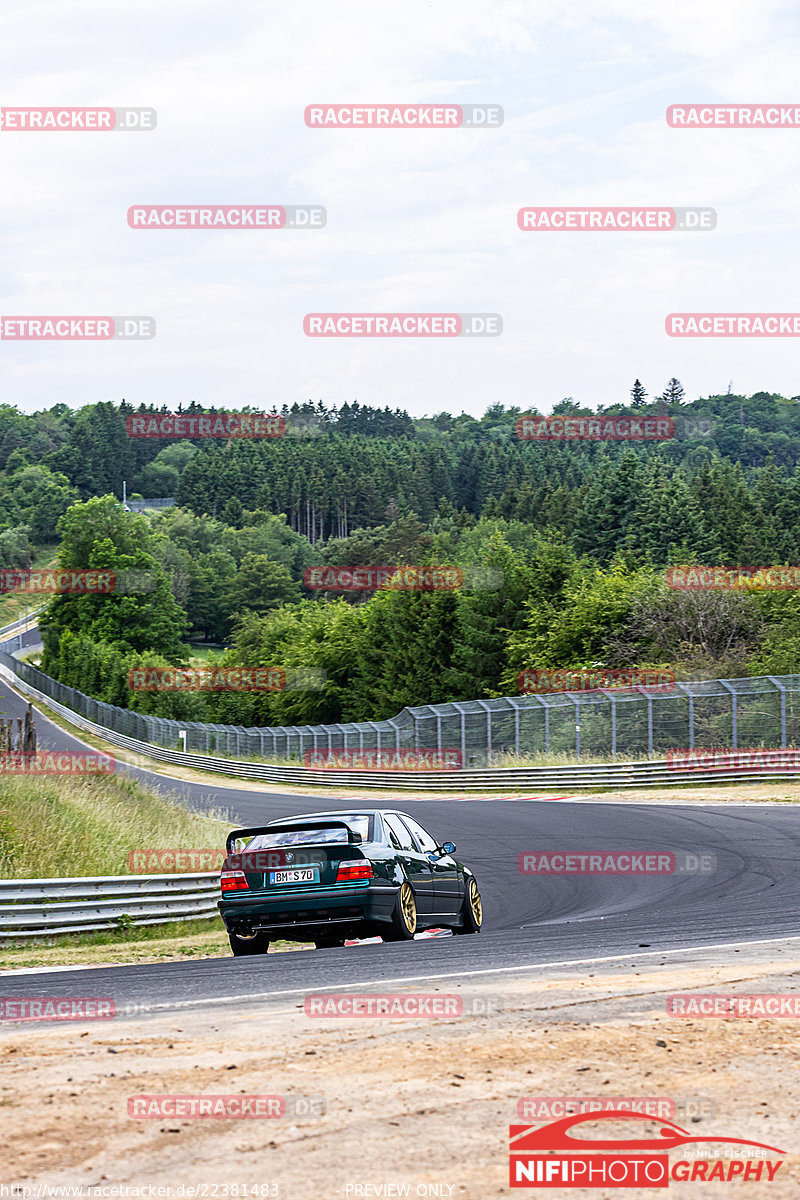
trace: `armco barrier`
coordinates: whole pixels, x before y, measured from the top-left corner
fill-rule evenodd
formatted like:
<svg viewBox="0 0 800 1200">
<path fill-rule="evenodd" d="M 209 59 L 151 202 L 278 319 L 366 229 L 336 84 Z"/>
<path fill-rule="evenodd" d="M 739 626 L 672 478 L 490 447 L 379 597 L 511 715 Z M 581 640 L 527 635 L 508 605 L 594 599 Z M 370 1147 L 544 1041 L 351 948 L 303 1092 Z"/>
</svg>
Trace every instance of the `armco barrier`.
<svg viewBox="0 0 800 1200">
<path fill-rule="evenodd" d="M 41 610 L 41 608 L 37 608 L 18 618 L 15 621 L 0 628 L 0 644 L 8 639 L 32 622 Z"/>
<path fill-rule="evenodd" d="M 192 874 L 164 874 L 140 876 L 82 877 L 77 878 L 0 880 L 0 940 L 39 937 L 58 934 L 115 929 L 128 922 L 138 925 L 161 924 L 176 920 L 209 919 L 218 914 L 219 872 L 204 872 Z"/>
<path fill-rule="evenodd" d="M 497 754 L 544 755 L 556 757 L 630 759 L 645 755 L 652 759 L 675 747 L 701 748 L 714 746 L 787 748 L 800 745 L 800 676 L 772 676 L 675 682 L 674 687 L 638 686 L 571 692 L 539 693 L 407 707 L 391 719 L 319 725 L 247 727 L 163 718 L 103 702 L 49 677 L 31 664 L 16 659 L 0 646 L 0 663 L 42 695 L 104 729 L 151 746 L 244 760 L 301 761 L 309 751 L 354 750 L 459 750 L 466 768 L 493 767 Z"/>
<path fill-rule="evenodd" d="M 470 769 L 455 771 L 330 771 L 244 761 L 169 750 L 130 738 L 96 724 L 49 698 L 18 678 L 5 664 L 6 655 L 1 657 L 0 675 L 31 699 L 41 701 L 74 726 L 91 733 L 120 748 L 166 763 L 240 778 L 318 788 L 329 786 L 368 789 L 452 792 L 507 790 L 526 788 L 551 789 L 623 788 L 708 782 L 753 782 L 800 777 L 800 772 L 773 771 L 744 772 L 718 768 L 675 769 L 663 759 L 609 764 L 574 764 L 545 767 Z"/>
</svg>

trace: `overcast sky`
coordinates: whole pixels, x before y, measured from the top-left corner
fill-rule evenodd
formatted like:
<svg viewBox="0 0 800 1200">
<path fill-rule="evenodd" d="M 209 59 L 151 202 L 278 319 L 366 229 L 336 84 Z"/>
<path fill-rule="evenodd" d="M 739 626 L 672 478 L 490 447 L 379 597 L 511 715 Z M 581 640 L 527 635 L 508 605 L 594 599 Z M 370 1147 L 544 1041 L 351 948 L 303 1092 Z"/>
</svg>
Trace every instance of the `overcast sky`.
<svg viewBox="0 0 800 1200">
<path fill-rule="evenodd" d="M 63 401 L 74 407 L 100 400 L 270 408 L 307 399 L 404 407 L 414 415 L 439 411 L 480 413 L 493 402 L 550 408 L 565 395 L 594 407 L 625 399 L 637 375 L 654 395 L 676 374 L 690 397 L 728 390 L 800 393 L 797 339 L 669 339 L 663 321 L 670 311 L 800 311 L 797 277 L 800 130 L 671 130 L 664 111 L 673 102 L 800 102 L 798 19 L 794 3 L 711 0 L 527 0 L 478 4 L 473 0 L 221 4 L 32 0 L 3 8 L 1 105 L 153 106 L 159 125 L 153 133 L 0 133 L 0 314 L 150 314 L 158 325 L 153 341 L 97 344 L 0 341 L 1 401 L 29 411 Z M 705 205 L 718 210 L 715 232 L 522 233 L 515 220 L 522 205 Z M 498 312 L 505 322 L 502 336 L 489 339 L 311 339 L 302 332 L 305 313 L 327 311 Z M 497 103 L 506 111 L 501 129 L 310 129 L 303 124 L 306 104 L 380 101 Z M 325 230 L 132 230 L 125 219 L 129 205 L 170 204 L 324 204 L 329 218 Z"/>
</svg>

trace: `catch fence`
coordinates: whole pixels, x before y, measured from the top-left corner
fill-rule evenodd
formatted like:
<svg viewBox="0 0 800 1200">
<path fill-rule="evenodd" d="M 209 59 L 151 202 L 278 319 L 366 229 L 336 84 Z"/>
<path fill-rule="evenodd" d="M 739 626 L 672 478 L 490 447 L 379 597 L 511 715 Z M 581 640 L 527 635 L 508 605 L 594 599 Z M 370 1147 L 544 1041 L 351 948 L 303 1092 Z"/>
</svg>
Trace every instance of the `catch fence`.
<svg viewBox="0 0 800 1200">
<path fill-rule="evenodd" d="M 502 756 L 566 755 L 580 761 L 592 758 L 654 756 L 673 749 L 784 747 L 800 746 L 800 675 L 680 682 L 667 688 L 642 686 L 586 692 L 561 692 L 407 707 L 391 719 L 334 724 L 251 728 L 162 718 L 107 704 L 50 678 L 35 667 L 0 650 L 0 664 L 45 695 L 91 721 L 124 736 L 164 748 L 235 757 L 301 762 L 309 751 L 342 750 L 459 750 L 464 768 L 490 766 Z"/>
</svg>

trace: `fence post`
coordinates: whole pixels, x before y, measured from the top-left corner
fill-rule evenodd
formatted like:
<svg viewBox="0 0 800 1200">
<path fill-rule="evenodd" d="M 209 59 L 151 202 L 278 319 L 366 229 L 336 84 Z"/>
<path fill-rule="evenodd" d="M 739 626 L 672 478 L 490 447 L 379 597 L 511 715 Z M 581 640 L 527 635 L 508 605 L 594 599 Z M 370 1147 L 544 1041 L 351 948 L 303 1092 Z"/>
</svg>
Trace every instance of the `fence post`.
<svg viewBox="0 0 800 1200">
<path fill-rule="evenodd" d="M 787 723 L 786 700 L 786 689 L 775 676 L 766 676 L 780 691 L 781 719 L 781 748 L 787 748 Z"/>
<path fill-rule="evenodd" d="M 654 751 L 653 726 L 653 717 L 652 696 L 646 694 L 647 706 L 648 740 L 648 755 L 652 758 Z M 637 685 L 636 690 L 641 695 L 645 695 L 644 687 Z"/>
<path fill-rule="evenodd" d="M 689 749 L 694 749 L 694 696 L 683 683 L 676 681 L 675 686 L 688 698 L 688 731 Z"/>
<path fill-rule="evenodd" d="M 605 689 L 599 689 L 610 703 L 611 707 L 611 749 L 612 757 L 616 757 L 617 751 L 617 729 L 616 706 L 616 699 Z"/>
<path fill-rule="evenodd" d="M 486 739 L 487 761 L 487 766 L 491 766 L 492 754 L 492 731 L 491 710 L 486 701 L 480 700 L 476 702 L 483 708 L 486 713 Z"/>
<path fill-rule="evenodd" d="M 520 755 L 520 714 L 519 701 L 515 698 L 508 697 L 509 701 L 512 705 L 514 712 L 515 744 L 515 753 L 518 758 Z"/>
<path fill-rule="evenodd" d="M 462 769 L 467 767 L 466 738 L 466 718 L 464 710 L 461 704 L 457 702 L 453 702 L 453 706 L 460 715 L 461 757 L 462 755 Z"/>
<path fill-rule="evenodd" d="M 738 707 L 737 702 L 738 698 L 735 691 L 726 680 L 720 679 L 719 682 L 729 693 L 731 697 L 732 738 L 732 749 L 738 749 Z"/>
</svg>

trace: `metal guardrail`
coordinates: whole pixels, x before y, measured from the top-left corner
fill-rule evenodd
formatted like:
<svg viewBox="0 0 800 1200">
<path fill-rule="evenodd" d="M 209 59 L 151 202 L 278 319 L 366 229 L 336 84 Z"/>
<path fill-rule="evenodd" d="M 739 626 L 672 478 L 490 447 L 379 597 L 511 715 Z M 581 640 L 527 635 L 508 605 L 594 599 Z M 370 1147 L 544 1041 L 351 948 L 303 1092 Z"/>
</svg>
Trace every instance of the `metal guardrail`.
<svg viewBox="0 0 800 1200">
<path fill-rule="evenodd" d="M 795 771 L 775 770 L 745 772 L 721 767 L 697 767 L 677 769 L 664 759 L 604 764 L 582 764 L 535 767 L 471 769 L 452 771 L 371 771 L 319 770 L 214 757 L 192 752 L 172 751 L 116 733 L 92 722 L 46 696 L 13 674 L 7 667 L 0 665 L 0 677 L 8 680 L 23 694 L 40 701 L 77 728 L 89 732 L 111 744 L 153 760 L 239 778 L 309 787 L 350 787 L 362 789 L 439 791 L 502 790 L 526 788 L 563 789 L 611 788 L 618 789 L 647 786 L 718 782 L 757 782 L 800 777 L 800 767 Z"/>
<path fill-rule="evenodd" d="M 191 874 L 164 874 L 141 876 L 81 877 L 76 878 L 0 880 L 0 940 L 41 937 L 57 934 L 100 931 L 123 927 L 129 922 L 136 925 L 154 925 L 178 920 L 209 919 L 218 914 L 219 872 L 204 872 Z"/>
<path fill-rule="evenodd" d="M 39 692 L 107 730 L 160 748 L 249 761 L 308 762 L 306 755 L 327 750 L 459 750 L 466 767 L 493 766 L 503 754 L 568 757 L 580 763 L 609 755 L 612 761 L 640 755 L 653 759 L 674 747 L 721 746 L 800 746 L 800 675 L 678 681 L 668 687 L 640 685 L 477 699 L 406 707 L 388 719 L 328 724 L 248 727 L 164 717 L 105 702 L 57 680 L 8 651 L 9 642 L 0 647 L 0 663 Z"/>
<path fill-rule="evenodd" d="M 0 628 L 0 644 L 9 639 L 11 635 L 23 628 L 32 621 L 42 610 L 43 606 L 32 610 L 27 614 L 10 623 Z"/>
</svg>

